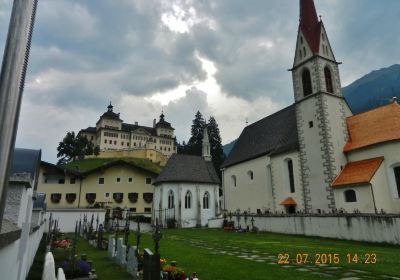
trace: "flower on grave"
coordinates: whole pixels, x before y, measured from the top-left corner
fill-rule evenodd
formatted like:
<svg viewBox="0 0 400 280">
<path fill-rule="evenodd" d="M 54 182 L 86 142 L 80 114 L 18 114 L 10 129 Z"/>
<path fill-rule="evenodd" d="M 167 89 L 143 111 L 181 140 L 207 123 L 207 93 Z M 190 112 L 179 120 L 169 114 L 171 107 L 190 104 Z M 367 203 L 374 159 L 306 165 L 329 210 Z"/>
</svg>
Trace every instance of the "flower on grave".
<svg viewBox="0 0 400 280">
<path fill-rule="evenodd" d="M 161 257 L 160 262 L 161 267 L 164 267 L 166 265 L 167 261 L 167 260 L 162 258 Z"/>
<path fill-rule="evenodd" d="M 54 240 L 54 244 L 53 242 L 55 248 L 69 248 L 70 244 L 70 242 L 66 240 L 56 240 L 55 242 Z"/>
<path fill-rule="evenodd" d="M 186 275 L 184 271 L 182 269 L 175 267 L 175 268 L 171 273 L 171 279 L 176 280 L 184 280 L 186 279 Z"/>
</svg>

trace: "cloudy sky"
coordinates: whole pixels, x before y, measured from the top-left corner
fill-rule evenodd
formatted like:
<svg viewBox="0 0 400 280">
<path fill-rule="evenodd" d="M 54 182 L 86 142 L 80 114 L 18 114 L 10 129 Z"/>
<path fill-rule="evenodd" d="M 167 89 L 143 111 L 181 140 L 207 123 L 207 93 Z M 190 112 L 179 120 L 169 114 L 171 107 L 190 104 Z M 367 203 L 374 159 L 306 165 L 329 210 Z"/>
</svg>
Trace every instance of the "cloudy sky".
<svg viewBox="0 0 400 280">
<path fill-rule="evenodd" d="M 293 103 L 291 74 L 287 70 L 292 66 L 299 13 L 298 0 L 75 0 L 39 0 L 38 10 L 17 138 L 17 147 L 42 148 L 44 160 L 56 162 L 56 147 L 67 131 L 76 131 L 94 125 L 110 101 L 125 122 L 150 125 L 163 109 L 167 119 L 175 127 L 178 141 L 188 140 L 191 122 L 198 109 L 205 117 L 214 116 L 219 124 L 223 143 L 227 143 L 238 137 L 247 120 L 251 123 Z M 342 82 L 344 86 L 375 69 L 379 69 L 400 62 L 400 37 L 397 30 L 400 25 L 400 0 L 315 0 L 318 14 L 322 15 L 336 58 L 344 63 L 340 66 Z M 0 51 L 3 53 L 12 0 L 0 0 Z"/>
</svg>

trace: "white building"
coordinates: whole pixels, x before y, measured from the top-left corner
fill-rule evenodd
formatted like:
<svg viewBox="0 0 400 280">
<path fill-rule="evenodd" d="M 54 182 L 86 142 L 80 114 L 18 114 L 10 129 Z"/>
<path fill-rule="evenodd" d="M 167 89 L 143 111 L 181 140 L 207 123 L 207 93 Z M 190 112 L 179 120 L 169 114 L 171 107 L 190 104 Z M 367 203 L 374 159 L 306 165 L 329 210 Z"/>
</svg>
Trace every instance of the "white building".
<svg viewBox="0 0 400 280">
<path fill-rule="evenodd" d="M 400 107 L 395 98 L 392 103 L 364 113 L 353 116 L 342 95 L 338 64 L 334 55 L 322 20 L 318 19 L 313 0 L 300 0 L 300 20 L 292 73 L 295 104 L 246 127 L 241 134 L 230 154 L 223 165 L 224 208 L 230 211 L 241 210 L 249 210 L 253 212 L 292 212 L 320 213 L 341 210 L 349 212 L 373 212 L 400 213 Z"/>
<path fill-rule="evenodd" d="M 163 226 L 167 226 L 169 221 L 176 221 L 178 227 L 184 227 L 207 226 L 209 218 L 215 218 L 219 211 L 219 190 L 220 180 L 211 161 L 210 145 L 206 128 L 203 138 L 203 156 L 181 155 L 175 155 L 171 156 L 162 172 L 158 177 L 155 182 L 153 214 L 155 219 L 158 219 Z"/>
</svg>

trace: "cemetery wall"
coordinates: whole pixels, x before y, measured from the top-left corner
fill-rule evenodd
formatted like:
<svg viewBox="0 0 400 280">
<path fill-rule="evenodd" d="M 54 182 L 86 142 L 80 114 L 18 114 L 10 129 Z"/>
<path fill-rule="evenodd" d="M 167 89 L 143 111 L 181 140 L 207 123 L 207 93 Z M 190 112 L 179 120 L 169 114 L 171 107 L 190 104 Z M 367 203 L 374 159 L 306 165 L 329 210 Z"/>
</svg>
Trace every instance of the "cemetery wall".
<svg viewBox="0 0 400 280">
<path fill-rule="evenodd" d="M 304 215 L 288 216 L 284 215 L 272 216 L 254 216 L 254 225 L 261 231 L 265 231 L 278 233 L 321 237 L 372 242 L 381 242 L 400 245 L 400 215 L 372 215 L 350 214 L 344 215 L 332 215 L 318 216 Z M 222 219 L 217 219 L 209 221 L 209 227 L 222 227 Z M 242 228 L 246 228 L 246 224 L 242 215 L 240 219 L 240 224 Z M 251 228 L 251 217 L 248 217 L 247 223 Z M 235 221 L 235 226 L 237 221 L 234 215 L 231 220 Z"/>
<path fill-rule="evenodd" d="M 36 253 L 40 242 L 43 235 L 45 225 L 44 223 L 39 226 L 35 227 L 25 240 L 23 236 L 15 241 L 9 244 L 5 247 L 1 248 L 0 253 L 0 265 L 1 279 L 25 279 L 33 262 Z"/>
<path fill-rule="evenodd" d="M 99 224 L 103 224 L 104 222 L 106 209 L 88 209 L 80 208 L 78 209 L 48 209 L 46 215 L 47 221 L 49 221 L 50 214 L 52 214 L 52 220 L 59 220 L 58 226 L 61 232 L 74 232 L 76 223 L 81 217 L 83 219 L 84 215 L 86 215 L 89 221 L 94 214 L 94 226 L 96 223 L 97 214 L 99 217 Z M 47 223 L 46 232 L 48 229 L 48 225 Z"/>
</svg>

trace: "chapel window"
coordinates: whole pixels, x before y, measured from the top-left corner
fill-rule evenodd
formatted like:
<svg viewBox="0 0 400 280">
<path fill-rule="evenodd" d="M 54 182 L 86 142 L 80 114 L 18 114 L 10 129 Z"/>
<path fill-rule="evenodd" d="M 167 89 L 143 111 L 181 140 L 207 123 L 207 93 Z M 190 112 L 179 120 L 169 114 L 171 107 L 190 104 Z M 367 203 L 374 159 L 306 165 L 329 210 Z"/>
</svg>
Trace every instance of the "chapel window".
<svg viewBox="0 0 400 280">
<path fill-rule="evenodd" d="M 191 207 L 191 198 L 192 196 L 190 191 L 187 191 L 186 195 L 185 196 L 185 209 L 190 209 Z"/>
<path fill-rule="evenodd" d="M 203 209 L 209 209 L 209 193 L 207 192 L 206 191 L 203 197 Z"/>
<path fill-rule="evenodd" d="M 355 202 L 357 201 L 356 196 L 356 192 L 353 190 L 346 190 L 344 193 L 345 198 L 345 202 Z"/>
<path fill-rule="evenodd" d="M 394 171 L 395 179 L 397 188 L 398 196 L 399 198 L 400 196 L 400 166 L 396 167 L 395 166 Z"/>
<path fill-rule="evenodd" d="M 174 208 L 174 194 L 172 190 L 170 190 L 168 196 L 168 208 L 170 209 Z"/>
</svg>

